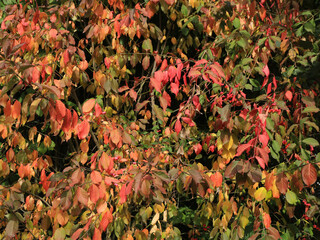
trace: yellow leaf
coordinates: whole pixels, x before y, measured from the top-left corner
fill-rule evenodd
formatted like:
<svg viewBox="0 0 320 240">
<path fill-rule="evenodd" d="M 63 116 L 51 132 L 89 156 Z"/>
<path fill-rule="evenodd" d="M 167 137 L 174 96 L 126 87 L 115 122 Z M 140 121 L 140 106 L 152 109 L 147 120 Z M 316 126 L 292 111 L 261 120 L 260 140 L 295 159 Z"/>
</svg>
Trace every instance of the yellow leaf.
<svg viewBox="0 0 320 240">
<path fill-rule="evenodd" d="M 223 145 L 221 140 L 220 137 L 217 139 L 217 147 L 219 151 L 223 148 Z"/>
<path fill-rule="evenodd" d="M 226 143 L 226 149 L 229 150 L 230 150 L 233 145 L 233 138 L 234 137 L 230 136 L 229 141 L 230 142 Z"/>
<path fill-rule="evenodd" d="M 258 188 L 254 194 L 254 196 L 257 201 L 261 201 L 265 199 L 267 195 L 267 191 L 265 187 L 260 187 L 259 190 Z"/>
</svg>

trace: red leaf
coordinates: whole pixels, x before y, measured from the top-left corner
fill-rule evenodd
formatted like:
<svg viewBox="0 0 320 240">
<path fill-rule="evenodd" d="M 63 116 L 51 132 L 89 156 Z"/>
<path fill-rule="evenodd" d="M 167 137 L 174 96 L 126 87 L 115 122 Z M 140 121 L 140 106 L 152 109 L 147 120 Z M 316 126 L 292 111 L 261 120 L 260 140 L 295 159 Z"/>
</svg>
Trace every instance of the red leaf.
<svg viewBox="0 0 320 240">
<path fill-rule="evenodd" d="M 317 171 L 314 166 L 310 163 L 306 165 L 302 168 L 302 177 L 303 181 L 307 186 L 311 186 L 312 185 L 316 182 L 317 178 Z"/>
<path fill-rule="evenodd" d="M 166 99 L 168 107 L 169 106 L 171 106 L 171 98 L 169 94 L 164 90 L 162 95 L 164 95 L 162 96 Z"/>
<path fill-rule="evenodd" d="M 98 103 L 96 103 L 95 106 L 95 116 L 97 116 L 97 117 L 101 115 L 102 113 L 102 109 Z"/>
<path fill-rule="evenodd" d="M 236 156 L 239 156 L 245 151 L 251 147 L 253 146 L 250 144 L 243 144 L 238 147 Z"/>
<path fill-rule="evenodd" d="M 177 95 L 179 92 L 179 82 L 171 82 L 171 84 L 170 82 L 171 92 L 175 94 L 177 97 Z"/>
<path fill-rule="evenodd" d="M 200 154 L 202 150 L 202 145 L 199 143 L 195 145 L 194 144 L 193 148 L 195 152 L 196 155 Z"/>
<path fill-rule="evenodd" d="M 87 137 L 89 133 L 90 129 L 90 125 L 88 121 L 86 120 L 82 121 L 77 127 L 78 133 L 78 137 L 79 139 L 83 139 Z"/>
<path fill-rule="evenodd" d="M 67 64 L 70 60 L 69 53 L 68 49 L 66 49 L 63 54 L 64 65 L 66 66 Z"/>
<path fill-rule="evenodd" d="M 101 237 L 101 233 L 99 229 L 95 228 L 94 233 L 92 240 L 101 240 L 102 238 Z"/>
<path fill-rule="evenodd" d="M 186 123 L 191 127 L 191 126 L 195 126 L 195 124 L 192 120 L 191 118 L 186 117 L 182 117 L 182 120 Z"/>
<path fill-rule="evenodd" d="M 270 74 L 270 73 L 267 63 L 263 68 L 262 70 L 266 77 L 268 78 Z"/>
<path fill-rule="evenodd" d="M 269 137 L 267 133 L 268 132 L 264 132 L 264 134 L 259 135 L 259 140 L 262 144 L 263 148 L 267 147 L 269 139 Z"/>
<path fill-rule="evenodd" d="M 91 179 L 94 184 L 98 184 L 102 181 L 102 177 L 100 173 L 101 172 L 96 171 L 92 171 L 90 175 Z"/>
<path fill-rule="evenodd" d="M 64 102 L 63 104 L 60 100 L 56 100 L 56 109 L 59 115 L 63 118 L 66 114 L 66 108 L 64 104 Z"/>
<path fill-rule="evenodd" d="M 91 112 L 95 104 L 95 99 L 91 99 L 87 100 L 83 105 L 82 108 L 83 113 L 86 114 Z"/>
<path fill-rule="evenodd" d="M 293 96 L 292 92 L 289 90 L 285 93 L 286 98 L 290 101 L 292 100 Z"/>
<path fill-rule="evenodd" d="M 181 124 L 180 120 L 178 118 L 175 124 L 175 130 L 178 135 L 179 133 L 180 132 L 182 127 Z"/>
<path fill-rule="evenodd" d="M 260 158 L 262 157 L 256 156 L 255 157 L 257 160 L 260 166 L 264 169 L 265 169 L 265 163 L 264 159 Z"/>
<path fill-rule="evenodd" d="M 100 196 L 99 189 L 95 184 L 93 184 L 89 187 L 89 191 L 90 199 L 93 203 L 95 203 L 99 200 Z"/>
<path fill-rule="evenodd" d="M 111 60 L 110 59 L 106 57 L 104 60 L 104 62 L 108 70 L 110 68 Z"/>
</svg>

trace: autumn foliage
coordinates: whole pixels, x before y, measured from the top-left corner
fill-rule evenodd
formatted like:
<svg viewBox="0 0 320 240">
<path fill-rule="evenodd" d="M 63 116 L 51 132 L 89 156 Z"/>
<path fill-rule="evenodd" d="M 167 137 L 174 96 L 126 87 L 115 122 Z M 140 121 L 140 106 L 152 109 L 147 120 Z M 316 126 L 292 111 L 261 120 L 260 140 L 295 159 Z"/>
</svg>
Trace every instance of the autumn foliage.
<svg viewBox="0 0 320 240">
<path fill-rule="evenodd" d="M 320 164 L 319 142 L 320 108 L 319 85 L 320 10 L 314 8 L 318 1 L 279 0 L 148 0 L 144 1 L 104 0 L 31 0 L 21 1 L 7 0 L 1 5 L 0 20 L 0 183 L 0 238 L 9 239 L 223 239 L 313 239 L 319 234 L 319 186 L 317 182 Z"/>
</svg>

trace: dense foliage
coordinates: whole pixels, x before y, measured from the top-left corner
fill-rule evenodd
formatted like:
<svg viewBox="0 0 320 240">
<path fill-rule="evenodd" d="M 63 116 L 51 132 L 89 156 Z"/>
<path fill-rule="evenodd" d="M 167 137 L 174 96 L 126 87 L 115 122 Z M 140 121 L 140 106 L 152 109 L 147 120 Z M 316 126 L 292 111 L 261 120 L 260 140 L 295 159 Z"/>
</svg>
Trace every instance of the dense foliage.
<svg viewBox="0 0 320 240">
<path fill-rule="evenodd" d="M 320 164 L 319 142 L 320 108 L 319 83 L 320 9 L 315 8 L 320 1 L 276 0 L 130 0 L 59 0 L 4 0 L 0 5 L 0 114 L 0 238 L 11 239 L 245 239 L 311 239 L 319 233 L 319 188 L 317 181 Z"/>
</svg>

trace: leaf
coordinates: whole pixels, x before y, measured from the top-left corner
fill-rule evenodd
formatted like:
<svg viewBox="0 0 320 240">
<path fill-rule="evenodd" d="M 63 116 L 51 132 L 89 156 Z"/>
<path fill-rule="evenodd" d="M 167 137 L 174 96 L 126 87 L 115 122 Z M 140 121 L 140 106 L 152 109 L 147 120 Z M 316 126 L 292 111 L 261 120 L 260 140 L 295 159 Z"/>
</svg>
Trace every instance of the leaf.
<svg viewBox="0 0 320 240">
<path fill-rule="evenodd" d="M 150 84 L 156 91 L 161 92 L 161 88 L 162 84 L 160 79 L 155 78 L 151 78 L 150 80 Z"/>
<path fill-rule="evenodd" d="M 66 236 L 66 233 L 64 228 L 59 228 L 55 230 L 53 237 L 54 240 L 65 240 Z"/>
<path fill-rule="evenodd" d="M 263 68 L 262 70 L 266 77 L 269 77 L 270 73 L 267 63 Z"/>
<path fill-rule="evenodd" d="M 239 18 L 235 18 L 233 21 L 233 26 L 237 29 L 241 28 L 240 27 L 240 22 Z"/>
<path fill-rule="evenodd" d="M 143 68 L 145 71 L 149 68 L 150 64 L 150 58 L 148 55 L 144 57 L 142 61 L 142 64 Z"/>
<path fill-rule="evenodd" d="M 11 110 L 11 114 L 14 119 L 16 119 L 20 117 L 21 109 L 21 104 L 20 102 L 16 100 L 14 104 L 12 105 Z"/>
<path fill-rule="evenodd" d="M 298 200 L 297 196 L 293 191 L 289 190 L 288 190 L 286 194 L 286 199 L 288 203 L 292 205 L 296 205 L 296 204 Z"/>
<path fill-rule="evenodd" d="M 15 220 L 10 220 L 7 224 L 6 228 L 5 229 L 5 236 L 10 237 L 8 238 L 13 238 L 15 237 L 17 232 L 18 232 L 19 223 L 17 219 L 13 219 Z"/>
<path fill-rule="evenodd" d="M 285 94 L 286 98 L 290 101 L 292 100 L 293 95 L 291 91 L 289 89 Z"/>
<path fill-rule="evenodd" d="M 320 109 L 314 106 L 309 106 L 311 107 L 307 107 L 303 109 L 302 113 L 310 113 L 311 112 L 316 113 L 320 111 Z"/>
<path fill-rule="evenodd" d="M 122 139 L 120 131 L 117 129 L 113 129 L 110 133 L 110 138 L 113 143 L 117 145 L 118 145 L 118 144 L 121 140 Z"/>
<path fill-rule="evenodd" d="M 239 156 L 245 151 L 251 147 L 253 146 L 250 144 L 241 144 L 243 145 L 239 145 L 237 150 L 237 154 L 234 156 Z"/>
<path fill-rule="evenodd" d="M 142 44 L 143 51 L 144 50 L 152 53 L 153 52 L 153 48 L 151 39 L 147 38 L 149 39 L 145 39 Z"/>
<path fill-rule="evenodd" d="M 317 180 L 317 171 L 314 166 L 310 163 L 306 165 L 302 168 L 302 178 L 304 183 L 308 186 L 310 186 L 314 184 Z"/>
<path fill-rule="evenodd" d="M 89 192 L 90 200 L 94 203 L 95 203 L 99 200 L 100 196 L 99 188 L 94 184 L 92 184 L 89 188 Z"/>
<path fill-rule="evenodd" d="M 78 187 L 76 195 L 78 201 L 82 204 L 86 206 L 88 205 L 88 195 L 87 190 L 86 192 L 83 188 L 79 187 Z"/>
<path fill-rule="evenodd" d="M 284 174 L 286 173 L 281 173 L 277 175 L 276 181 L 276 185 L 280 192 L 280 193 L 285 194 L 287 192 L 288 186 L 288 180 L 286 175 Z"/>
<path fill-rule="evenodd" d="M 261 201 L 265 199 L 267 195 L 267 191 L 265 187 L 260 187 L 259 189 L 255 191 L 254 196 L 257 201 Z"/>
<path fill-rule="evenodd" d="M 190 169 L 189 172 L 192 178 L 195 182 L 196 183 L 198 184 L 201 183 L 202 177 L 199 171 L 195 169 Z"/>
<path fill-rule="evenodd" d="M 56 100 L 56 109 L 59 115 L 63 118 L 66 114 L 66 108 L 64 104 L 64 102 L 63 104 L 60 100 Z"/>
<path fill-rule="evenodd" d="M 212 181 L 213 188 L 214 187 L 218 187 L 222 186 L 223 177 L 221 173 L 219 172 L 215 172 L 214 174 L 210 176 L 210 178 Z"/>
<path fill-rule="evenodd" d="M 91 179 L 94 184 L 98 184 L 101 183 L 102 179 L 102 177 L 100 173 L 101 172 L 96 171 L 92 171 L 90 175 Z"/>
<path fill-rule="evenodd" d="M 319 143 L 316 139 L 312 138 L 307 138 L 301 141 L 304 143 L 310 145 L 314 147 L 319 146 Z"/>
<path fill-rule="evenodd" d="M 106 229 L 108 226 L 113 220 L 112 212 L 110 208 L 110 210 L 108 209 L 107 209 L 102 218 L 100 224 L 99 228 L 102 232 L 106 231 Z"/>
<path fill-rule="evenodd" d="M 78 137 L 80 140 L 85 139 L 88 135 L 90 131 L 90 125 L 88 121 L 86 120 L 82 121 L 77 127 L 78 133 Z"/>
<path fill-rule="evenodd" d="M 126 187 L 126 186 L 124 183 L 121 187 L 120 194 L 119 192 L 120 200 L 120 204 L 124 204 L 127 200 Z"/>
<path fill-rule="evenodd" d="M 83 104 L 82 109 L 83 114 L 86 114 L 92 112 L 92 110 L 94 107 L 95 103 L 95 99 L 90 99 L 88 100 Z"/>
<path fill-rule="evenodd" d="M 177 119 L 176 124 L 175 122 L 175 127 L 174 128 L 177 134 L 179 134 L 181 130 L 182 126 L 181 125 L 180 119 Z"/>
<path fill-rule="evenodd" d="M 271 225 L 271 218 L 269 214 L 267 213 L 263 213 L 263 222 L 266 229 L 268 229 Z"/>
<path fill-rule="evenodd" d="M 101 240 L 102 238 L 101 239 L 102 234 L 98 228 L 95 228 L 94 233 L 92 240 Z"/>
</svg>

